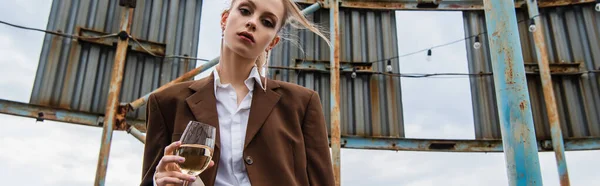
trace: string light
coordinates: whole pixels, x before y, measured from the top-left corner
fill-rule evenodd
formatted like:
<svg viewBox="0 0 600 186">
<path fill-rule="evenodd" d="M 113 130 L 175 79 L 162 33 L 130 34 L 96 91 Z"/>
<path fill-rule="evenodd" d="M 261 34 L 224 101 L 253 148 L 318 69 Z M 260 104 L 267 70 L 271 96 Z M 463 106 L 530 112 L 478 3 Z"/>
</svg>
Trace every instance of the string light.
<svg viewBox="0 0 600 186">
<path fill-rule="evenodd" d="M 535 32 L 536 28 L 535 22 L 533 18 L 532 17 L 529 21 L 529 32 Z"/>
<path fill-rule="evenodd" d="M 353 71 L 351 75 L 351 78 L 354 79 L 357 77 L 356 70 L 356 68 L 353 68 Z"/>
<path fill-rule="evenodd" d="M 443 44 L 430 47 L 429 49 L 425 49 L 412 52 L 380 60 L 367 62 L 365 63 L 376 63 L 383 62 L 389 60 L 396 59 L 417 54 L 427 50 L 427 61 L 431 61 L 431 50 L 434 48 L 438 48 L 442 47 L 461 42 L 474 37 L 478 40 L 479 35 L 488 33 L 487 32 L 483 32 L 476 35 L 472 35 L 467 37 Z M 0 20 L 0 24 L 4 24 L 15 27 L 23 29 L 45 32 L 46 33 L 69 38 L 85 38 L 80 36 L 79 36 L 60 33 L 46 30 L 30 28 L 22 26 L 12 24 L 1 21 Z M 183 59 L 195 60 L 204 61 L 209 61 L 205 59 L 182 56 L 171 55 L 163 56 L 156 55 L 150 52 L 148 52 L 152 55 L 158 57 L 170 58 Z M 530 24 L 530 29 L 535 29 L 535 24 L 532 19 L 540 15 L 536 15 L 529 18 Z M 95 37 L 84 37 L 90 39 L 96 39 L 115 36 L 117 34 L 110 34 L 110 35 Z M 596 5 L 596 10 L 600 12 L 600 0 L 596 0 L 597 4 Z M 518 23 L 524 22 L 528 20 L 526 19 L 522 20 L 519 20 Z M 134 37 L 128 36 L 138 43 Z M 474 43 L 474 47 L 478 43 Z M 481 45 L 481 43 L 478 44 Z"/>
<path fill-rule="evenodd" d="M 433 61 L 432 60 L 432 50 L 430 49 L 428 49 L 427 54 L 426 60 L 429 62 Z"/>
<path fill-rule="evenodd" d="M 391 60 L 387 60 L 387 62 L 386 71 L 390 73 L 393 71 L 393 68 L 391 64 Z"/>
<path fill-rule="evenodd" d="M 473 48 L 476 49 L 476 50 L 481 48 L 481 44 L 480 41 L 479 36 L 478 34 L 475 38 L 475 43 L 473 44 Z"/>
</svg>

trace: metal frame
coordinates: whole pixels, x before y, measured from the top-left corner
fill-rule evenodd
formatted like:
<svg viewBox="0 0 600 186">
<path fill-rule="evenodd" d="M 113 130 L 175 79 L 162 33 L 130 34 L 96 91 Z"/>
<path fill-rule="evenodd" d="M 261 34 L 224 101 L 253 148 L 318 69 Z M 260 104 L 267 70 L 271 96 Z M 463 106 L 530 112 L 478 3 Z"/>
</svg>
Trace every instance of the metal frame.
<svg viewBox="0 0 600 186">
<path fill-rule="evenodd" d="M 330 143 L 332 150 L 336 185 L 340 185 L 340 152 L 340 148 L 387 150 L 447 152 L 504 152 L 506 160 L 510 185 L 542 185 L 537 152 L 555 151 L 561 184 L 563 186 L 570 184 L 563 151 L 600 150 L 600 138 L 563 138 L 556 110 L 556 102 L 553 94 L 551 74 L 575 75 L 579 73 L 576 65 L 564 66 L 549 65 L 544 38 L 541 29 L 533 31 L 539 65 L 533 65 L 523 62 L 518 35 L 512 34 L 518 32 L 514 8 L 521 8 L 527 5 L 531 18 L 537 26 L 541 28 L 541 22 L 538 16 L 538 8 L 597 2 L 593 0 L 555 0 L 538 2 L 522 0 L 517 1 L 491 0 L 390 0 L 383 2 L 360 0 L 295 0 L 299 3 L 311 3 L 302 13 L 309 14 L 323 7 L 330 9 L 331 55 L 328 67 L 324 61 L 312 63 L 317 65 L 316 70 L 329 71 L 331 84 L 331 130 Z M 502 140 L 460 140 L 377 138 L 357 136 L 340 136 L 340 112 L 339 108 L 340 94 L 340 70 L 339 8 L 352 8 L 398 10 L 485 10 L 492 57 L 495 62 L 493 68 L 502 128 Z M 118 98 L 122 81 L 125 58 L 128 51 L 129 39 L 123 35 L 129 35 L 134 6 L 123 7 L 125 13 L 121 19 L 119 38 L 86 39 L 82 40 L 89 43 L 112 46 L 114 42 L 118 43 L 105 118 L 101 115 L 15 102 L 0 99 L 0 113 L 33 118 L 39 121 L 50 120 L 99 127 L 103 127 L 102 142 L 98 162 L 95 185 L 104 185 L 113 130 L 125 130 L 143 143 L 145 142 L 145 125 L 144 121 L 126 119 L 127 112 L 135 110 L 146 104 L 149 94 L 130 103 L 119 104 Z M 536 140 L 525 79 L 525 75 L 538 70 L 542 78 L 544 94 L 551 125 L 552 140 Z M 173 84 L 187 80 L 217 64 L 219 56 L 205 64 L 162 86 L 153 92 L 159 91 Z M 153 54 L 164 55 L 166 45 L 147 41 L 132 43 L 131 51 L 148 53 L 144 48 L 150 48 Z M 79 35 L 93 37 L 107 34 L 89 29 L 78 28 Z M 304 61 L 298 63 L 302 68 Z"/>
<path fill-rule="evenodd" d="M 416 10 L 439 11 L 451 11 L 474 10 L 483 10 L 484 8 L 483 0 L 391 0 L 379 1 L 357 0 L 340 0 L 340 7 L 345 8 L 373 9 L 382 10 Z M 539 0 L 539 8 L 562 6 L 589 3 L 594 3 L 596 0 Z M 298 3 L 310 4 L 327 1 L 328 0 L 294 0 Z M 520 8 L 527 5 L 527 0 L 516 0 L 514 4 L 514 8 Z M 325 8 L 329 8 L 329 4 L 325 3 Z"/>
</svg>

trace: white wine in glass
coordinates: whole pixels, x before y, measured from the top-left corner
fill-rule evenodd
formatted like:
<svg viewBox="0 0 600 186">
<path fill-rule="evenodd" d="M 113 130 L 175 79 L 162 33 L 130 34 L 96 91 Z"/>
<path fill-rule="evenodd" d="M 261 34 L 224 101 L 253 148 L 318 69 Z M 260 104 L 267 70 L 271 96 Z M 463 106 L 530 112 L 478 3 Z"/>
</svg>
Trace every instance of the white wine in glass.
<svg viewBox="0 0 600 186">
<path fill-rule="evenodd" d="M 176 155 L 180 156 L 185 158 L 185 162 L 179 163 L 182 173 L 194 176 L 197 176 L 205 170 L 207 169 L 210 162 L 212 158 L 216 135 L 216 128 L 210 125 L 195 121 L 190 121 L 187 126 L 183 133 L 180 141 L 182 142 L 180 146 L 176 151 Z"/>
<path fill-rule="evenodd" d="M 185 162 L 179 164 L 182 172 L 183 173 L 195 176 L 197 176 L 205 170 L 208 166 L 211 160 L 212 156 L 212 149 L 208 146 L 196 144 L 182 144 L 177 150 L 177 155 L 185 158 Z"/>
</svg>

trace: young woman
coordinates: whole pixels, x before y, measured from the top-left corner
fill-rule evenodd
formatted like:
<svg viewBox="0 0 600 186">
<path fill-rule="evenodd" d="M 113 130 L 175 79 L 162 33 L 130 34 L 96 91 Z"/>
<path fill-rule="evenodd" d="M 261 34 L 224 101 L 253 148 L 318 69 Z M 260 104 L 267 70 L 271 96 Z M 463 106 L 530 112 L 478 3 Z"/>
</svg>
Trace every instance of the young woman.
<svg viewBox="0 0 600 186">
<path fill-rule="evenodd" d="M 325 123 L 319 96 L 315 91 L 293 84 L 264 78 L 261 72 L 267 60 L 268 53 L 280 40 L 279 32 L 285 24 L 298 23 L 327 40 L 320 31 L 307 21 L 293 0 L 233 0 L 230 8 L 223 13 L 221 19 L 221 26 L 223 33 L 220 62 L 213 73 L 204 79 L 177 84 L 150 96 L 147 107 L 147 133 L 143 164 L 143 176 L 142 185 L 181 185 L 185 180 L 196 184 L 198 179 L 179 172 L 177 163 L 185 161 L 182 157 L 174 156 L 174 151 L 180 146 L 179 139 L 189 121 L 197 121 L 217 127 L 217 135 L 211 167 L 198 176 L 205 185 L 227 186 L 232 185 L 250 186 L 275 185 L 279 186 L 306 185 L 318 185 L 327 186 L 334 185 L 333 171 Z"/>
</svg>

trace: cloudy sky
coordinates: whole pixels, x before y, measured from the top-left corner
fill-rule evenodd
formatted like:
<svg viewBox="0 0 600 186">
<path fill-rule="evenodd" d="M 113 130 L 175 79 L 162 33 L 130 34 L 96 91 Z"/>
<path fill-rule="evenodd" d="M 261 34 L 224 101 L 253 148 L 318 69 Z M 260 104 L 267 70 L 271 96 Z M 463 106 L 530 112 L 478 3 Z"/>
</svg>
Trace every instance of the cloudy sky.
<svg viewBox="0 0 600 186">
<path fill-rule="evenodd" d="M 83 185 L 93 185 L 101 137 L 101 129 L 49 121 L 37 122 L 33 119 L 0 114 L 0 185 L 47 185 L 52 186 Z M 348 186 L 371 185 L 396 185 L 419 186 L 445 185 L 462 186 L 501 186 L 508 185 L 503 153 L 443 153 L 358 150 L 342 149 L 342 185 Z M 431 138 L 474 139 L 473 124 L 469 84 L 466 78 L 449 79 L 433 78 L 429 79 L 403 79 L 402 83 L 406 136 L 412 138 Z M 0 25 L 0 98 L 22 102 L 29 101 L 42 44 L 43 34 Z M 461 12 L 411 12 L 397 12 L 400 54 L 407 53 L 464 37 Z M 115 132 L 113 140 L 106 185 L 136 185 L 140 181 L 143 144 L 124 132 Z M 426 62 L 424 53 L 400 59 L 401 69 L 404 73 L 467 72 L 465 46 L 463 42 L 437 49 L 431 62 Z M 36 28 L 45 28 L 52 0 L 21 0 L 17 1 L 0 1 L 0 20 Z M 579 186 L 597 185 L 600 181 L 598 174 L 600 151 L 566 152 L 572 185 Z M 227 5 L 221 1 L 211 0 L 205 2 L 202 18 L 199 57 L 211 59 L 219 54 L 215 49 L 219 42 L 218 15 Z M 539 153 L 544 185 L 559 186 L 553 153 Z"/>
</svg>

